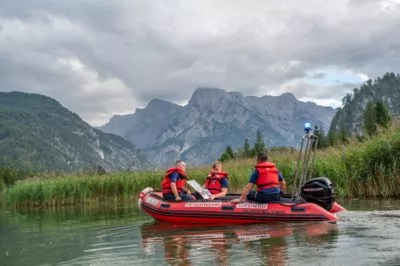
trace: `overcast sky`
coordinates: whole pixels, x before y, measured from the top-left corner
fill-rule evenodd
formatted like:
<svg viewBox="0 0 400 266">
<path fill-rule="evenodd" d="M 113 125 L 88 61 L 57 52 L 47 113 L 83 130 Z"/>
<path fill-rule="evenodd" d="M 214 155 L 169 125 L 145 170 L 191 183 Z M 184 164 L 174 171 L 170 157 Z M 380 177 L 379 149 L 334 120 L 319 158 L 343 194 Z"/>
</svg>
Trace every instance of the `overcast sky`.
<svg viewBox="0 0 400 266">
<path fill-rule="evenodd" d="M 323 105 L 338 107 L 343 96 L 366 79 L 381 76 L 386 72 L 400 72 L 400 0 L 333 0 L 329 1 L 303 0 L 270 1 L 262 0 L 200 0 L 196 1 L 182 0 L 125 0 L 67 0 L 0 0 L 0 91 L 19 91 L 40 93 L 53 97 L 95 127 L 104 124 L 115 114 L 133 113 L 136 107 L 143 108 L 153 97 L 185 105 L 197 87 L 212 86 L 249 95 L 277 95 L 290 91 L 300 100 L 311 100 Z"/>
</svg>

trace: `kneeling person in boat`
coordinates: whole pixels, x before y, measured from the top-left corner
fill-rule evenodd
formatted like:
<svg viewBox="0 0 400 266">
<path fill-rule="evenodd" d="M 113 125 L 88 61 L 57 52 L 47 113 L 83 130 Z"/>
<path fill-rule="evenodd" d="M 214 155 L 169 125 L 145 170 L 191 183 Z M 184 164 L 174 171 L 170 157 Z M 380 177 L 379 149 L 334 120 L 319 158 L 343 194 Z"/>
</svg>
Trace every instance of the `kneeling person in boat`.
<svg viewBox="0 0 400 266">
<path fill-rule="evenodd" d="M 176 167 L 168 169 L 163 181 L 162 182 L 162 192 L 164 200 L 171 200 L 175 199 L 177 201 L 181 201 L 179 200 L 186 201 L 195 200 L 188 189 L 184 187 L 187 181 L 187 177 L 185 171 L 186 166 L 185 162 L 181 160 L 176 160 Z"/>
<path fill-rule="evenodd" d="M 267 155 L 261 151 L 257 156 L 257 163 L 248 183 L 245 188 L 240 198 L 232 200 L 232 202 L 242 202 L 246 199 L 259 202 L 275 202 L 280 201 L 281 197 L 280 195 L 281 191 L 285 194 L 286 187 L 286 183 L 283 177 L 277 169 L 275 164 L 267 161 L 268 159 Z M 257 186 L 257 191 L 251 191 L 252 187 L 256 184 Z"/>
<path fill-rule="evenodd" d="M 219 161 L 215 161 L 212 165 L 212 169 L 209 175 L 207 176 L 205 184 L 203 187 L 208 190 L 212 194 L 209 200 L 214 200 L 212 199 L 223 197 L 226 195 L 228 188 L 228 173 L 226 172 L 222 172 L 222 163 Z M 202 199 L 202 197 L 199 192 L 195 192 L 194 195 L 197 199 Z"/>
</svg>

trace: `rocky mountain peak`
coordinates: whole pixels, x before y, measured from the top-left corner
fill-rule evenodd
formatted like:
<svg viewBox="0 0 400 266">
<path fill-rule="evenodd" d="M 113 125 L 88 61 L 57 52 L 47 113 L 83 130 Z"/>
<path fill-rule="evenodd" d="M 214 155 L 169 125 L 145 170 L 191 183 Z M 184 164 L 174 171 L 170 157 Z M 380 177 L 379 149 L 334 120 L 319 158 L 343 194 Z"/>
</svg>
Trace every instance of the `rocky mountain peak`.
<svg viewBox="0 0 400 266">
<path fill-rule="evenodd" d="M 197 88 L 192 95 L 188 103 L 189 106 L 199 106 L 199 107 L 210 102 L 221 101 L 221 100 L 226 98 L 230 98 L 230 96 L 228 92 L 224 90 L 216 88 Z"/>
<path fill-rule="evenodd" d="M 174 108 L 179 108 L 183 106 L 181 106 L 164 100 L 158 99 L 152 99 L 145 108 L 137 108 L 135 112 L 157 113 L 162 113 L 167 112 Z"/>
<path fill-rule="evenodd" d="M 229 92 L 216 88 L 197 88 L 194 92 L 187 105 L 174 108 L 167 112 L 161 112 L 155 107 L 156 113 L 150 110 L 155 106 L 162 106 L 167 107 L 173 105 L 166 102 L 161 103 L 156 99 L 146 107 L 143 112 L 133 114 L 131 123 L 107 125 L 101 128 L 106 132 L 115 133 L 129 140 L 145 151 L 148 156 L 163 166 L 167 165 L 179 158 L 187 160 L 191 165 L 200 164 L 207 164 L 218 158 L 229 144 L 233 148 L 241 147 L 247 137 L 252 144 L 257 130 L 262 130 L 267 146 L 289 146 L 297 143 L 297 138 L 301 139 L 304 121 L 328 127 L 335 111 L 331 108 L 298 101 L 293 94 L 288 93 L 278 96 L 264 96 L 260 97 L 250 96 L 244 97 L 240 92 Z"/>
<path fill-rule="evenodd" d="M 290 93 L 286 92 L 288 93 L 284 93 L 279 96 L 278 97 L 282 99 L 284 101 L 299 102 L 299 101 L 295 96 L 294 94 Z"/>
</svg>

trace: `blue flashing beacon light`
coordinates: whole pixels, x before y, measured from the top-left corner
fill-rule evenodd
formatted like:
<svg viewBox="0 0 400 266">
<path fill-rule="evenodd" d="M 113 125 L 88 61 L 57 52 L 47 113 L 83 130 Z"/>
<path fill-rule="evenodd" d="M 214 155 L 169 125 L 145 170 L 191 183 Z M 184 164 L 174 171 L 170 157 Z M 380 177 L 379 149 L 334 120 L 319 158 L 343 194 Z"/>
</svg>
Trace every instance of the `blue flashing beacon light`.
<svg viewBox="0 0 400 266">
<path fill-rule="evenodd" d="M 305 123 L 304 126 L 304 130 L 308 133 L 311 129 L 311 124 L 309 123 Z"/>
</svg>

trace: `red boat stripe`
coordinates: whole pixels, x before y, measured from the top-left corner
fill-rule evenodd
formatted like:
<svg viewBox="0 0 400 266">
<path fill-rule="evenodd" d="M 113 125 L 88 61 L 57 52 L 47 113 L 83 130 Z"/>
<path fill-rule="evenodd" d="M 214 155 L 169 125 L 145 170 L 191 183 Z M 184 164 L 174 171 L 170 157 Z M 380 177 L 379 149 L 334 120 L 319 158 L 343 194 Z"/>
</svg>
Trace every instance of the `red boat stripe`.
<svg viewBox="0 0 400 266">
<path fill-rule="evenodd" d="M 297 219 L 302 220 L 309 218 L 313 220 L 319 219 L 326 220 L 329 218 L 322 214 L 289 214 L 277 215 L 275 214 L 259 216 L 258 214 L 244 213 L 223 213 L 207 212 L 203 211 L 200 213 L 197 211 L 179 211 L 163 210 L 159 210 L 150 206 L 143 204 L 142 208 L 154 213 L 161 215 L 170 216 L 192 217 L 209 218 L 224 218 L 224 217 L 232 219 L 259 220 L 267 220 L 272 218 L 276 218 L 283 219 L 287 218 L 291 220 Z M 208 215 L 212 217 L 204 217 Z"/>
</svg>

